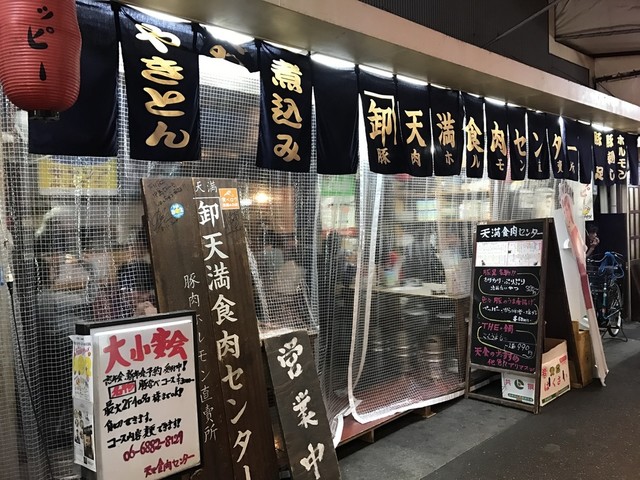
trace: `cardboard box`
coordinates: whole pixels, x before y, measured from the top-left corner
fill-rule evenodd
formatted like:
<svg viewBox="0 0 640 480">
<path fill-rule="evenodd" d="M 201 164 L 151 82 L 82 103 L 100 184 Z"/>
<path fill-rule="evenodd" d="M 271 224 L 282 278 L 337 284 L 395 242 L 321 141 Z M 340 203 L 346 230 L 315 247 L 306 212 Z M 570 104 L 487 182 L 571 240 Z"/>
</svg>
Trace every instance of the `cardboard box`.
<svg viewBox="0 0 640 480">
<path fill-rule="evenodd" d="M 570 390 L 570 383 L 569 366 L 566 341 L 557 339 L 546 338 L 545 343 L 545 351 L 542 357 L 542 367 L 539 373 L 541 382 L 540 405 L 545 405 L 562 394 Z M 535 393 L 535 377 L 526 376 L 504 372 L 502 372 L 502 397 L 526 403 L 533 404 Z"/>
<path fill-rule="evenodd" d="M 571 388 L 583 388 L 592 382 L 593 378 L 593 368 L 594 364 L 589 330 L 579 330 L 579 322 L 573 320 L 573 335 L 576 348 L 576 357 L 569 360 L 571 384 Z"/>
</svg>

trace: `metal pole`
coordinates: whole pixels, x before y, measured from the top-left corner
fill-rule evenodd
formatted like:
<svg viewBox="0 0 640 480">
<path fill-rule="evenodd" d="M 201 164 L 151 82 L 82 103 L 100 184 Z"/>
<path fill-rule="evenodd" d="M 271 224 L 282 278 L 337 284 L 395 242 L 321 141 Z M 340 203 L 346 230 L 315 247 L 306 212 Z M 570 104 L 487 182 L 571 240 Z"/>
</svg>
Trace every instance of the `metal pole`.
<svg viewBox="0 0 640 480">
<path fill-rule="evenodd" d="M 499 35 L 485 45 L 481 47 L 487 49 L 489 46 L 505 37 L 537 17 L 549 10 L 562 0 L 553 0 L 551 3 L 542 9 L 528 17 L 516 25 L 505 32 Z"/>
</svg>

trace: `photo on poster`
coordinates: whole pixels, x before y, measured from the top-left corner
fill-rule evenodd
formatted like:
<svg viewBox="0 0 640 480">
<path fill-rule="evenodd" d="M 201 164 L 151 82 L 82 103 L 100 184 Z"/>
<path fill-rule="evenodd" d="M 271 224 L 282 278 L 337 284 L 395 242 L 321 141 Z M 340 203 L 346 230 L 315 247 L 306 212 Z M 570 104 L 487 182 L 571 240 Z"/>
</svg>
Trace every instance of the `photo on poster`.
<svg viewBox="0 0 640 480">
<path fill-rule="evenodd" d="M 73 398 L 82 399 L 92 403 L 93 397 L 93 383 L 92 372 L 93 354 L 90 336 L 74 335 L 70 337 L 73 343 L 72 378 L 72 394 Z"/>
<path fill-rule="evenodd" d="M 73 425 L 74 449 L 74 462 L 92 471 L 96 472 L 95 453 L 95 441 L 92 405 L 91 403 L 78 398 L 74 398 Z"/>
</svg>

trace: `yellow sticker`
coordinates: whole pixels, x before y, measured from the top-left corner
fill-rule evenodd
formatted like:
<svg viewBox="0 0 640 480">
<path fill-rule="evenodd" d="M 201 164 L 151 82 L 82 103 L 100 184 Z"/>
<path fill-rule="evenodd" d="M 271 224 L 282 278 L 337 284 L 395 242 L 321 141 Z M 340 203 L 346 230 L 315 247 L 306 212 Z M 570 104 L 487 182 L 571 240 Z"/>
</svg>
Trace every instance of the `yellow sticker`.
<svg viewBox="0 0 640 480">
<path fill-rule="evenodd" d="M 240 206 L 237 188 L 219 188 L 220 201 L 220 205 L 222 210 L 236 209 L 240 209 Z"/>
</svg>

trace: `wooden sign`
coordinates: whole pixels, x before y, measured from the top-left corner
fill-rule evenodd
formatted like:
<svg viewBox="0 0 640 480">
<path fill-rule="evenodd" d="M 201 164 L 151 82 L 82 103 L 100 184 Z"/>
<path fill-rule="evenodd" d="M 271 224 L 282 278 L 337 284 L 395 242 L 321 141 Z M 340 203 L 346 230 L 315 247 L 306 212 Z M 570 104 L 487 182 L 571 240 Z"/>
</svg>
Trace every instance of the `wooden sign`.
<svg viewBox="0 0 640 480">
<path fill-rule="evenodd" d="M 539 409 L 541 368 L 546 334 L 566 341 L 571 352 L 575 348 L 571 333 L 571 319 L 568 308 L 555 233 L 550 219 L 530 220 L 481 224 L 477 226 L 474 251 L 474 262 L 472 308 L 470 317 L 466 382 L 466 396 L 521 408 L 537 413 Z M 530 404 L 470 391 L 471 369 L 499 372 L 508 372 L 529 377 L 531 384 L 535 384 L 535 400 Z M 552 311 L 553 315 L 545 316 L 547 311 Z"/>
<path fill-rule="evenodd" d="M 96 473 L 87 473 L 86 478 L 133 480 L 141 478 L 162 479 L 187 471 L 193 471 L 201 462 L 197 397 L 196 343 L 195 318 L 193 312 L 176 313 L 119 321 L 82 324 L 77 326 L 77 335 L 74 339 L 73 376 L 74 384 L 74 447 L 76 463 Z"/>
<path fill-rule="evenodd" d="M 305 329 L 264 339 L 264 344 L 275 395 L 285 446 L 293 480 L 316 480 L 321 479 L 340 480 L 340 473 L 326 412 L 314 363 L 310 341 Z"/>
<path fill-rule="evenodd" d="M 203 445 L 203 477 L 223 480 L 270 479 L 277 478 L 277 465 L 266 392 L 266 385 L 238 192 L 235 181 L 204 178 L 159 178 L 142 180 L 146 218 L 160 311 L 188 308 L 195 310 L 198 348 L 200 434 Z"/>
</svg>

